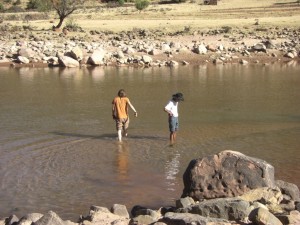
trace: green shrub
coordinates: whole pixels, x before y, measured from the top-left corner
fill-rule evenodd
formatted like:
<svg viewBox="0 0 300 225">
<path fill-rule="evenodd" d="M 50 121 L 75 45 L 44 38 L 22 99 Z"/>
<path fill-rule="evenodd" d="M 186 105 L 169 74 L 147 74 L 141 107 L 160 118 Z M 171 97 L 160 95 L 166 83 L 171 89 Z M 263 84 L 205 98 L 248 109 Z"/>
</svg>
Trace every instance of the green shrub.
<svg viewBox="0 0 300 225">
<path fill-rule="evenodd" d="M 14 6 L 16 5 L 12 6 L 8 9 L 7 8 L 7 12 L 17 13 L 18 12 L 22 12 L 26 11 L 22 8 L 18 6 Z"/>
<path fill-rule="evenodd" d="M 188 34 L 189 33 L 191 32 L 191 27 L 189 26 L 185 26 L 183 32 L 184 33 Z"/>
<path fill-rule="evenodd" d="M 19 26 L 15 25 L 11 27 L 10 30 L 11 32 L 15 32 L 22 31 L 22 28 Z"/>
<path fill-rule="evenodd" d="M 107 5 L 105 5 L 109 8 L 115 8 L 119 6 L 119 3 L 116 1 L 111 1 L 107 2 Z"/>
<path fill-rule="evenodd" d="M 148 0 L 136 0 L 135 2 L 135 6 L 137 10 L 141 11 L 148 7 L 150 3 Z"/>
<path fill-rule="evenodd" d="M 76 32 L 78 31 L 82 31 L 82 28 L 78 25 L 80 24 L 77 24 L 75 20 L 71 18 L 67 20 L 66 23 L 65 27 L 63 27 L 67 29 L 67 30 Z"/>
<path fill-rule="evenodd" d="M 4 11 L 4 7 L 2 3 L 0 3 L 0 11 Z"/>
<path fill-rule="evenodd" d="M 186 0 L 172 0 L 173 3 L 181 3 L 186 2 Z"/>
<path fill-rule="evenodd" d="M 28 25 L 23 25 L 23 30 L 33 30 L 32 26 Z"/>
<path fill-rule="evenodd" d="M 120 6 L 123 6 L 125 2 L 125 0 L 117 0 Z"/>
<path fill-rule="evenodd" d="M 223 26 L 222 29 L 224 33 L 231 33 L 232 29 L 232 27 L 228 26 Z"/>
<path fill-rule="evenodd" d="M 29 0 L 26 7 L 27 10 L 32 10 L 47 11 L 51 9 L 51 6 L 50 1 L 46 0 Z"/>
<path fill-rule="evenodd" d="M 21 20 L 20 16 L 17 14 L 10 14 L 12 15 L 8 15 L 6 18 L 7 21 L 14 21 Z"/>
<path fill-rule="evenodd" d="M 21 0 L 17 0 L 17 1 L 12 4 L 14 5 L 21 5 Z"/>
<path fill-rule="evenodd" d="M 27 9 L 32 10 L 38 9 L 39 5 L 39 0 L 29 0 L 27 4 Z"/>
</svg>

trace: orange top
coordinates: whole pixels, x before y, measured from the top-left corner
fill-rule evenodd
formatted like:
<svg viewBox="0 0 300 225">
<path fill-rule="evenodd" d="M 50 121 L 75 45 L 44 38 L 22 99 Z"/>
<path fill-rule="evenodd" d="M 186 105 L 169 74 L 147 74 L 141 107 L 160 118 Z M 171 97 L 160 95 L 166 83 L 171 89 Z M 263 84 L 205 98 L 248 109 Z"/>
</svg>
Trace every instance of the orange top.
<svg viewBox="0 0 300 225">
<path fill-rule="evenodd" d="M 115 97 L 112 103 L 113 105 L 114 103 L 114 112 L 117 118 L 121 119 L 125 119 L 128 118 L 128 105 L 129 99 L 126 97 Z"/>
</svg>

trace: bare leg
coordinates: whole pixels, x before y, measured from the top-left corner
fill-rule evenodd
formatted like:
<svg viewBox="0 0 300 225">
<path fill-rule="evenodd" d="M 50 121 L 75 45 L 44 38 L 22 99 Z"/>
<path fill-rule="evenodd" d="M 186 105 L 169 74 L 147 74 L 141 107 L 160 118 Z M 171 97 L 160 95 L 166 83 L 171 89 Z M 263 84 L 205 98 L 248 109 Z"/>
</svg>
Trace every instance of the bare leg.
<svg viewBox="0 0 300 225">
<path fill-rule="evenodd" d="M 121 143 L 122 139 L 122 130 L 118 130 L 118 139 Z"/>
<path fill-rule="evenodd" d="M 128 133 L 127 134 L 127 129 L 124 128 L 123 132 L 123 136 L 127 137 Z"/>
<path fill-rule="evenodd" d="M 176 139 L 176 132 L 174 131 L 175 132 L 171 132 L 170 135 L 170 144 L 173 145 L 175 143 Z"/>
</svg>

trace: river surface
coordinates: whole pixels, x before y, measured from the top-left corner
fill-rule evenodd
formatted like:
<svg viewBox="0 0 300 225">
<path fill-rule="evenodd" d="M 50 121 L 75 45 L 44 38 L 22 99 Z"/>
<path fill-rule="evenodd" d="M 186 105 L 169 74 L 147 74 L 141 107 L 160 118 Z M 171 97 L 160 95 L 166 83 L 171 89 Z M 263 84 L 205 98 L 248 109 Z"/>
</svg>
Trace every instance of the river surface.
<svg viewBox="0 0 300 225">
<path fill-rule="evenodd" d="M 161 206 L 175 205 L 175 200 L 180 198 L 183 188 L 182 176 L 190 160 L 216 153 L 228 149 L 242 152 L 247 155 L 265 160 L 275 167 L 275 178 L 300 185 L 300 65 L 264 65 L 218 65 L 192 66 L 173 68 L 150 68 L 104 67 L 77 69 L 45 68 L 0 68 L 0 218 L 15 214 L 20 217 L 31 212 L 45 213 L 50 210 L 56 212 L 61 218 L 76 221 L 80 215 L 87 215 L 91 204 L 110 208 L 114 203 L 125 204 L 129 211 L 136 204 L 154 208 Z M 138 112 L 138 117 L 134 118 L 132 110 L 128 137 L 121 144 L 117 142 L 114 122 L 111 116 L 111 103 L 120 88 L 124 88 Z M 184 94 L 185 101 L 180 103 L 179 108 L 180 129 L 176 146 L 169 147 L 167 114 L 162 110 L 173 94 L 179 91 Z"/>
</svg>

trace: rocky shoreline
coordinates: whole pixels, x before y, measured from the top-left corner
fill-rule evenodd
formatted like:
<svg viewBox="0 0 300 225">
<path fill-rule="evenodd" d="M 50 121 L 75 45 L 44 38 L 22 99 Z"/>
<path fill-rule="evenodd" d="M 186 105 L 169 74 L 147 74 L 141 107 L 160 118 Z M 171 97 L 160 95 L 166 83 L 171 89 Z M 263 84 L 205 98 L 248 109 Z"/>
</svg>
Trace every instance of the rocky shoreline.
<svg viewBox="0 0 300 225">
<path fill-rule="evenodd" d="M 192 160 L 188 166 L 183 176 L 184 188 L 181 198 L 176 201 L 176 206 L 162 207 L 158 209 L 150 209 L 137 205 L 133 207 L 130 214 L 125 205 L 114 204 L 110 209 L 99 206 L 91 206 L 88 215 L 84 216 L 80 215 L 77 222 L 68 221 L 63 221 L 55 212 L 51 211 L 45 214 L 33 213 L 24 216 L 20 219 L 14 215 L 0 220 L 0 225 L 118 225 L 234 225 L 300 225 L 300 195 L 299 188 L 294 184 L 279 180 L 274 180 L 274 167 L 263 160 L 247 156 L 239 152 L 226 150 L 217 154 L 197 159 Z"/>
<path fill-rule="evenodd" d="M 250 31 L 230 28 L 212 29 L 193 31 L 184 31 L 171 34 L 158 30 L 154 31 L 140 29 L 136 29 L 132 31 L 121 32 L 116 34 L 93 31 L 78 33 L 66 31 L 56 31 L 48 30 L 36 32 L 29 30 L 20 30 L 16 32 L 10 32 L 10 27 L 6 24 L 6 31 L 2 32 L 0 40 L 0 66 L 25 67 L 76 67 L 99 66 L 134 66 L 141 67 L 164 66 L 172 67 L 180 65 L 195 65 L 211 63 L 215 64 L 238 63 L 242 64 L 255 63 L 259 63 L 266 64 L 280 62 L 299 62 L 300 56 L 300 29 L 271 27 L 262 29 L 258 27 Z"/>
</svg>

